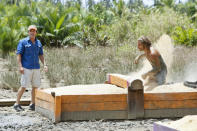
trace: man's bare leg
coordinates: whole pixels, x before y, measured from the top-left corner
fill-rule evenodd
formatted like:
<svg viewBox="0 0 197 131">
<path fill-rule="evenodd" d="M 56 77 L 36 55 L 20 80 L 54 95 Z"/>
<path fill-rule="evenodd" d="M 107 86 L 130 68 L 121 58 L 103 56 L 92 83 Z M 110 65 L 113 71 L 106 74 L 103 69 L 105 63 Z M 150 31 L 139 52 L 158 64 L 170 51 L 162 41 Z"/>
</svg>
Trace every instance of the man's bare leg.
<svg viewBox="0 0 197 131">
<path fill-rule="evenodd" d="M 31 98 L 31 104 L 35 104 L 35 90 L 38 88 L 36 87 L 32 87 Z"/>
<path fill-rule="evenodd" d="M 146 91 L 152 91 L 150 90 L 154 89 L 154 87 L 158 86 L 158 85 L 155 78 L 154 77 L 150 77 L 148 75 L 144 82 L 145 90 Z"/>
<path fill-rule="evenodd" d="M 25 90 L 25 88 L 24 87 L 20 87 L 18 91 L 17 96 L 16 104 L 20 104 L 20 100 Z"/>
<path fill-rule="evenodd" d="M 24 87 L 20 87 L 17 94 L 17 99 L 15 105 L 14 103 L 14 108 L 16 111 L 20 111 L 25 110 L 21 107 L 20 102 L 20 100 L 25 90 L 25 88 Z"/>
<path fill-rule="evenodd" d="M 31 104 L 29 105 L 29 109 L 33 111 L 35 110 L 35 89 L 36 91 L 37 87 L 32 87 L 31 96 Z"/>
<path fill-rule="evenodd" d="M 144 86 L 149 85 L 151 83 L 152 83 L 156 82 L 156 78 L 152 76 L 147 76 L 144 80 Z"/>
</svg>

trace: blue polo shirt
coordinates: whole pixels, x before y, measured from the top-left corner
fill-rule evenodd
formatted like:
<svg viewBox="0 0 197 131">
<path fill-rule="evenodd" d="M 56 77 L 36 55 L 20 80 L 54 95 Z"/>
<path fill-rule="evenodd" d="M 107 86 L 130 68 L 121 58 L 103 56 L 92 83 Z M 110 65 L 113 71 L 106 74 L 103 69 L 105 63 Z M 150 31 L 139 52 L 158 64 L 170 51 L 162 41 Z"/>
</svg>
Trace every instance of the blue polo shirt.
<svg viewBox="0 0 197 131">
<path fill-rule="evenodd" d="M 31 41 L 29 37 L 27 37 L 19 41 L 17 48 L 17 54 L 21 54 L 21 62 L 23 67 L 29 69 L 40 69 L 39 58 L 40 55 L 43 55 L 43 50 L 41 42 L 37 39 L 36 38 L 34 45 Z"/>
</svg>

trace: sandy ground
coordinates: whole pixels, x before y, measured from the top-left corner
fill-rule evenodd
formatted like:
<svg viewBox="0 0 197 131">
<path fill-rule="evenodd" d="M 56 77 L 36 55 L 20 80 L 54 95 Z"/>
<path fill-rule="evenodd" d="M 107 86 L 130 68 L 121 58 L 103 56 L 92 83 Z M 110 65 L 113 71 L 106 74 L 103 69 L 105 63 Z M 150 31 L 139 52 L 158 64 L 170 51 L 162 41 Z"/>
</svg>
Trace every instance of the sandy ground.
<svg viewBox="0 0 197 131">
<path fill-rule="evenodd" d="M 82 121 L 72 121 L 62 122 L 55 124 L 46 118 L 35 112 L 31 111 L 28 110 L 28 107 L 24 107 L 25 111 L 21 112 L 17 112 L 11 107 L 1 107 L 0 110 L 0 130 L 7 131 L 7 130 L 12 131 L 18 130 L 22 131 L 26 130 L 31 131 L 35 130 L 44 131 L 48 130 L 61 131 L 65 130 L 68 131 L 152 131 L 153 129 L 153 123 L 159 120 L 157 119 L 136 120 L 102 120 Z M 164 119 L 160 121 L 169 121 L 168 119 Z"/>
</svg>

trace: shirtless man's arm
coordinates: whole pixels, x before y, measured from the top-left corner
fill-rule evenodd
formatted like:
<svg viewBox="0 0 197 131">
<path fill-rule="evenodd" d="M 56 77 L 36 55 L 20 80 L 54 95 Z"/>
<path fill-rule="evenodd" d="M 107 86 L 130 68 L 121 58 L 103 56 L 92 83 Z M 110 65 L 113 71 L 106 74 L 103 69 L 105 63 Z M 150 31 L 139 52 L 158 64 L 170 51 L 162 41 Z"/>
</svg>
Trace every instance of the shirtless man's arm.
<svg viewBox="0 0 197 131">
<path fill-rule="evenodd" d="M 140 54 L 142 55 L 137 56 L 134 61 L 135 64 L 139 64 L 138 63 L 141 58 L 147 56 L 144 54 Z"/>
</svg>

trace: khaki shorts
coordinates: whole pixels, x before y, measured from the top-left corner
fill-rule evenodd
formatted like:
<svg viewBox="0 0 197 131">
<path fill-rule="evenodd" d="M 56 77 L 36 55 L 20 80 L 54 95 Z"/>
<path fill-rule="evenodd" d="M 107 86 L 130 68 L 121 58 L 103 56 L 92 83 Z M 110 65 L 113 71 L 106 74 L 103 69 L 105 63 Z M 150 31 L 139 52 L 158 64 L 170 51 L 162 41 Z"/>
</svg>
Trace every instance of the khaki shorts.
<svg viewBox="0 0 197 131">
<path fill-rule="evenodd" d="M 31 86 L 29 85 L 32 85 L 32 87 L 40 87 L 41 82 L 40 73 L 40 69 L 28 69 L 24 68 L 24 74 L 22 74 L 21 79 L 21 87 L 27 88 Z"/>
</svg>

